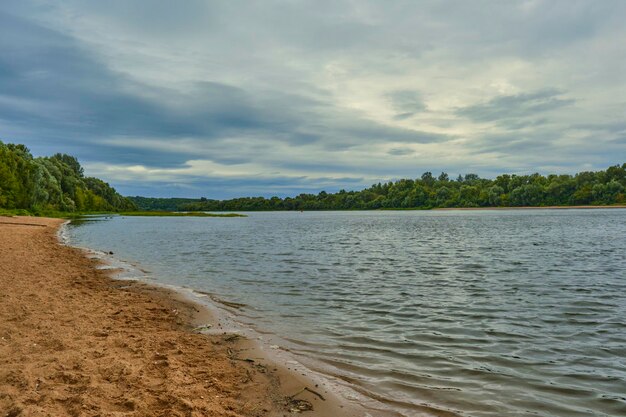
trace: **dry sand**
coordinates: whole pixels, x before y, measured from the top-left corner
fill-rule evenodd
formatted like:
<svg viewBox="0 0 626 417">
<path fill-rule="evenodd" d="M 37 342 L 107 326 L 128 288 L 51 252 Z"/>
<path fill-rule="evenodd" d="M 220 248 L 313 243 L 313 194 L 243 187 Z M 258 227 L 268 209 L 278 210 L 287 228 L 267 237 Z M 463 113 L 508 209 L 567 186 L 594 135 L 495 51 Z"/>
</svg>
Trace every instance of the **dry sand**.
<svg viewBox="0 0 626 417">
<path fill-rule="evenodd" d="M 340 400 L 322 387 L 315 387 L 310 380 L 264 358 L 248 362 L 250 342 L 228 334 L 208 335 L 193 332 L 195 323 L 206 323 L 206 312 L 172 292 L 137 282 L 113 280 L 80 250 L 59 244 L 56 232 L 62 220 L 25 217 L 0 217 L 0 417 L 31 416 L 168 416 L 283 416 L 298 415 L 295 409 L 313 406 L 314 411 L 306 411 L 301 415 L 337 417 L 366 415 L 364 409 Z M 293 395 L 305 387 L 312 389 Z"/>
</svg>

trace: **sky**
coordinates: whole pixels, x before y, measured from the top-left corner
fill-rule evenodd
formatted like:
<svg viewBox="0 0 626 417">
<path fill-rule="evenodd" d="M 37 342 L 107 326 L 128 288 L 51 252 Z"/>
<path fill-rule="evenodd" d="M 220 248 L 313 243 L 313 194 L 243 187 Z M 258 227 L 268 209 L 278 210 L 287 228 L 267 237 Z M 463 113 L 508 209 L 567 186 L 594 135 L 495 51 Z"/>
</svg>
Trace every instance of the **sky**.
<svg viewBox="0 0 626 417">
<path fill-rule="evenodd" d="M 598 170 L 626 162 L 626 0 L 419 1 L 357 0 L 274 1 L 140 0 L 75 1 L 2 0 L 0 7 L 0 141 L 26 144 L 37 157 L 62 152 L 78 157 L 88 175 L 104 179 L 125 195 L 225 198 L 240 196 L 288 196 L 306 192 L 358 190 L 380 181 L 418 177 L 424 172 L 457 174 L 474 173 L 489 179 L 503 173 L 574 173 L 585 170 Z"/>
</svg>

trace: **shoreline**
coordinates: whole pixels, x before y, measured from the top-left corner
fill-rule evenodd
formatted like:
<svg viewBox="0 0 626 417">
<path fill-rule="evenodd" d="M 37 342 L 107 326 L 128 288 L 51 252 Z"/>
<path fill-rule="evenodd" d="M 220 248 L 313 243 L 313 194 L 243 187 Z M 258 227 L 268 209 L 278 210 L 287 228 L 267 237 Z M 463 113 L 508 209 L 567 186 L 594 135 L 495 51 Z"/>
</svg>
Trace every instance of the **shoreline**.
<svg viewBox="0 0 626 417">
<path fill-rule="evenodd" d="M 432 211 L 480 211 L 487 210 L 485 211 L 510 210 L 567 210 L 580 209 L 584 210 L 591 209 L 625 209 L 626 205 L 578 205 L 576 206 L 530 206 L 508 207 L 476 207 L 454 208 L 433 208 Z"/>
<path fill-rule="evenodd" d="M 289 363 L 278 363 L 255 341 L 220 329 L 221 324 L 206 306 L 175 290 L 135 280 L 117 280 L 111 277 L 111 268 L 98 269 L 102 261 L 88 257 L 85 251 L 62 244 L 57 235 L 64 220 L 27 217 L 0 218 L 0 284 L 4 288 L 0 305 L 0 357 L 8 359 L 0 363 L 0 411 L 9 416 L 43 413 L 90 416 L 124 413 L 135 416 L 277 416 L 292 415 L 349 417 L 398 414 L 377 409 L 369 409 L 339 397 L 328 387 L 314 380 Z M 216 331 L 200 332 L 209 323 Z"/>
</svg>

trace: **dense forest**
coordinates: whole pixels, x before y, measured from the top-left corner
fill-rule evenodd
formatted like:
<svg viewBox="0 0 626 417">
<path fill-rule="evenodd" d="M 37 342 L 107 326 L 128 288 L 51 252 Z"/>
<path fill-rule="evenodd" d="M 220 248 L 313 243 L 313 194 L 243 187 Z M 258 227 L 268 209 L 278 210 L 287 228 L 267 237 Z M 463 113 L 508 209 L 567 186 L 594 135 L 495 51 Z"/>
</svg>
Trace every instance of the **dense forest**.
<svg viewBox="0 0 626 417">
<path fill-rule="evenodd" d="M 501 175 L 494 179 L 485 179 L 471 173 L 451 180 L 446 172 L 434 177 L 429 171 L 417 179 L 404 179 L 393 182 L 379 183 L 361 191 L 340 191 L 336 193 L 301 194 L 296 197 L 278 198 L 249 197 L 227 200 L 195 199 L 169 199 L 130 197 L 143 210 L 220 211 L 305 210 L 384 209 L 417 209 L 475 207 L 598 205 L 626 204 L 626 164 L 609 167 L 606 171 L 590 172 L 581 172 L 575 175 Z"/>
<path fill-rule="evenodd" d="M 612 166 L 604 171 L 579 173 L 575 175 L 501 175 L 494 179 L 484 179 L 472 173 L 452 179 L 445 173 L 435 176 L 428 171 L 416 179 L 404 179 L 393 182 L 379 183 L 360 191 L 340 191 L 336 193 L 302 194 L 295 197 L 246 197 L 227 200 L 172 198 L 123 197 L 102 180 L 84 176 L 83 170 L 76 158 L 64 154 L 35 158 L 24 145 L 6 144 L 0 141 L 0 209 L 24 209 L 34 212 L 56 211 L 73 212 L 106 211 L 153 210 L 194 211 L 318 210 L 371 209 L 423 209 L 455 207 L 494 207 L 598 205 L 626 204 L 626 164 Z"/>
<path fill-rule="evenodd" d="M 23 145 L 5 144 L 0 141 L 0 209 L 23 209 L 34 213 L 54 211 L 71 212 L 106 211 L 132 210 L 136 208 L 133 202 L 119 194 L 108 184 L 96 178 L 84 176 L 83 169 L 75 157 L 63 154 L 57 154 L 50 157 L 33 158 L 28 148 Z"/>
</svg>

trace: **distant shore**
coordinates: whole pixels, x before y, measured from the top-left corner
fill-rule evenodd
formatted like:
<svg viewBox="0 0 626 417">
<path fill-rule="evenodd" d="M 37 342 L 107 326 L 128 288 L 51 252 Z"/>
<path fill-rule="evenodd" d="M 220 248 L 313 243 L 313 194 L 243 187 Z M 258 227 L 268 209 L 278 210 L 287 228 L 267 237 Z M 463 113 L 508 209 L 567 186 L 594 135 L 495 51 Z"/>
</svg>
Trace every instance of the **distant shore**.
<svg viewBox="0 0 626 417">
<path fill-rule="evenodd" d="M 208 335 L 199 333 L 199 326 L 221 326 L 208 311 L 169 290 L 133 281 L 114 280 L 103 270 L 97 268 L 99 261 L 88 257 L 84 251 L 59 244 L 56 233 L 63 220 L 31 217 L 0 217 L 0 285 L 3 289 L 0 299 L 0 371 L 0 411 L 10 416 L 38 414 L 92 416 L 129 413 L 135 416 L 176 415 L 247 416 L 281 416 L 311 408 L 305 415 L 348 417 L 365 415 L 354 405 L 341 400 L 322 386 L 316 386 L 306 377 L 288 370 L 287 366 L 273 362 L 247 340 L 226 332 Z"/>
<path fill-rule="evenodd" d="M 626 205 L 577 205 L 575 206 L 532 206 L 510 207 L 481 207 L 459 208 L 434 208 L 431 210 L 444 211 L 457 211 L 455 210 L 464 211 L 487 210 L 556 210 L 579 209 L 622 209 L 626 208 Z"/>
<path fill-rule="evenodd" d="M 116 213 L 116 215 L 131 217 L 246 217 L 248 216 L 236 213 L 218 213 L 196 212 L 189 212 L 167 211 L 136 211 L 132 212 L 124 212 Z"/>
</svg>

